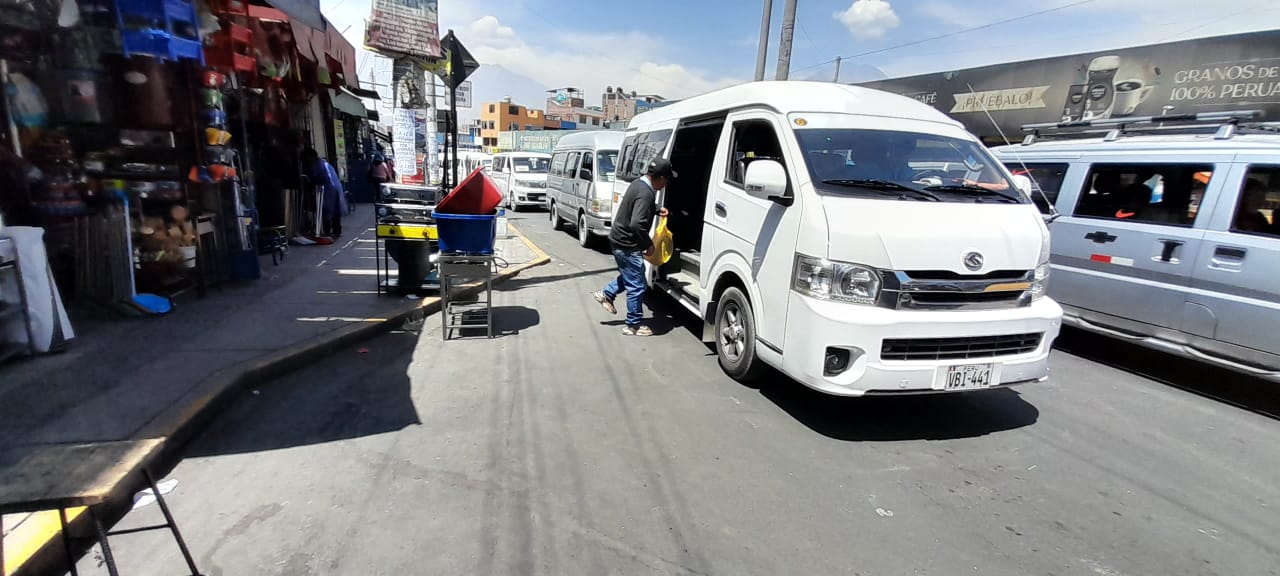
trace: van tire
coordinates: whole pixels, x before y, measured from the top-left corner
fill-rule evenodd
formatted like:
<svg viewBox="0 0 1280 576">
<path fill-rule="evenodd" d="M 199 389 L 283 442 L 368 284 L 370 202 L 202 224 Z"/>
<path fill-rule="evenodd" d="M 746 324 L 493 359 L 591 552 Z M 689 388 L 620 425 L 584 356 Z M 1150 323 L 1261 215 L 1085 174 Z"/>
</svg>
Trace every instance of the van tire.
<svg viewBox="0 0 1280 576">
<path fill-rule="evenodd" d="M 551 226 L 554 231 L 559 231 L 563 230 L 563 221 L 558 214 L 558 210 L 554 201 L 549 204 L 549 218 L 551 222 Z"/>
<path fill-rule="evenodd" d="M 764 368 L 755 351 L 755 340 L 754 315 L 749 301 L 739 288 L 731 286 L 722 293 L 717 304 L 715 320 L 715 347 L 719 363 L 723 371 L 732 378 L 740 382 L 749 382 L 759 379 Z"/>
<path fill-rule="evenodd" d="M 584 248 L 591 248 L 593 244 L 592 234 L 587 226 L 585 214 L 579 214 L 577 225 L 577 233 L 579 245 Z"/>
</svg>

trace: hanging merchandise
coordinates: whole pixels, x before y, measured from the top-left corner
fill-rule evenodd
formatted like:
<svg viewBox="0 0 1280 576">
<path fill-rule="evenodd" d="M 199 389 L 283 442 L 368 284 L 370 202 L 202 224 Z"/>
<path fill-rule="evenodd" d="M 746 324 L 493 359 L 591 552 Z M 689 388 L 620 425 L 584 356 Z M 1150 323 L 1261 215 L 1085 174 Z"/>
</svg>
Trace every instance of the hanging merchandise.
<svg viewBox="0 0 1280 576">
<path fill-rule="evenodd" d="M 169 94 L 169 87 L 175 85 L 170 73 L 164 62 L 156 58 L 146 57 L 134 57 L 125 60 L 117 75 L 122 82 L 115 82 L 118 92 L 114 99 L 119 123 L 124 126 L 165 130 L 173 128 L 175 121 L 172 104 Z"/>
<path fill-rule="evenodd" d="M 48 105 L 39 87 L 23 73 L 11 73 L 9 77 L 8 94 L 12 109 L 11 118 L 20 128 L 31 129 L 43 128 L 48 123 Z"/>
</svg>

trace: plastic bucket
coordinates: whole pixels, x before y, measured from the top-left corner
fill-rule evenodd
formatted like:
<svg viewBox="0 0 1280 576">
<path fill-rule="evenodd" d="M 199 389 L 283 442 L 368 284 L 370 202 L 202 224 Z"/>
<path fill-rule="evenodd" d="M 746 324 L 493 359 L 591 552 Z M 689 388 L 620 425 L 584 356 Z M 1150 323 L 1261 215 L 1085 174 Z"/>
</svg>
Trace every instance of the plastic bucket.
<svg viewBox="0 0 1280 576">
<path fill-rule="evenodd" d="M 497 214 L 478 215 L 470 214 L 448 214 L 433 212 L 438 234 L 439 249 L 441 253 L 456 253 L 489 254 L 493 253 L 496 237 Z"/>
</svg>

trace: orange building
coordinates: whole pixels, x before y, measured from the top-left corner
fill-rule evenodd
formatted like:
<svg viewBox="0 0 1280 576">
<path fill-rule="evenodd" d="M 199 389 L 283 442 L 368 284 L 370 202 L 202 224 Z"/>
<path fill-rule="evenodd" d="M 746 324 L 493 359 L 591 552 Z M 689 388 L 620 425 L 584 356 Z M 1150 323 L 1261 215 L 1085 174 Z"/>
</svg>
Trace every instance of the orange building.
<svg viewBox="0 0 1280 576">
<path fill-rule="evenodd" d="M 481 144 L 486 150 L 497 146 L 499 133 L 505 131 L 546 130 L 557 130 L 561 128 L 561 124 L 559 120 L 548 119 L 543 111 L 538 109 L 532 109 L 512 103 L 508 97 L 501 102 L 491 103 L 485 103 L 481 105 Z"/>
</svg>

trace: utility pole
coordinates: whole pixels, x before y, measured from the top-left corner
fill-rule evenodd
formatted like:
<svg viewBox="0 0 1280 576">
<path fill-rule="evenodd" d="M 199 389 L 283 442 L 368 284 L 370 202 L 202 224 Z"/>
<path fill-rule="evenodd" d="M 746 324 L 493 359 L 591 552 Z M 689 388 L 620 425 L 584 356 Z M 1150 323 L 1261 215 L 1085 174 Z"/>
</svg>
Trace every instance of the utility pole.
<svg viewBox="0 0 1280 576">
<path fill-rule="evenodd" d="M 835 75 L 834 82 L 838 84 L 840 80 L 840 73 L 841 69 L 842 57 L 837 57 L 836 60 Z"/>
<path fill-rule="evenodd" d="M 789 78 L 790 63 L 794 31 L 797 0 L 786 0 L 780 38 L 779 55 L 776 76 L 776 80 L 783 81 Z"/>
<path fill-rule="evenodd" d="M 764 0 L 763 12 L 759 40 L 757 60 L 755 74 L 755 81 L 764 81 L 771 24 L 772 0 Z"/>
</svg>

